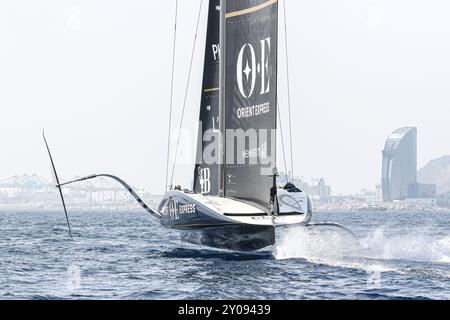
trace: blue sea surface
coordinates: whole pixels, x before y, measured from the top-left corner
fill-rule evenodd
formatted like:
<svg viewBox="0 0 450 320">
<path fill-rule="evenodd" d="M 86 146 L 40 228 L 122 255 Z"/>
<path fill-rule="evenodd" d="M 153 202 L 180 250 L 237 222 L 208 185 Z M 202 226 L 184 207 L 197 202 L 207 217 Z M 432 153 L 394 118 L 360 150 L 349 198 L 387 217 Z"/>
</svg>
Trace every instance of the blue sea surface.
<svg viewBox="0 0 450 320">
<path fill-rule="evenodd" d="M 277 233 L 277 245 L 261 252 L 251 253 L 240 253 L 221 251 L 185 244 L 179 241 L 177 232 L 162 228 L 152 217 L 140 212 L 70 213 L 74 242 L 68 237 L 64 215 L 60 212 L 0 213 L 0 299 L 275 299 L 279 300 L 302 299 L 450 299 L 450 213 L 402 213 L 394 212 L 316 213 L 314 221 L 331 221 L 345 225 L 356 233 L 358 241 L 339 230 L 294 228 Z"/>
</svg>

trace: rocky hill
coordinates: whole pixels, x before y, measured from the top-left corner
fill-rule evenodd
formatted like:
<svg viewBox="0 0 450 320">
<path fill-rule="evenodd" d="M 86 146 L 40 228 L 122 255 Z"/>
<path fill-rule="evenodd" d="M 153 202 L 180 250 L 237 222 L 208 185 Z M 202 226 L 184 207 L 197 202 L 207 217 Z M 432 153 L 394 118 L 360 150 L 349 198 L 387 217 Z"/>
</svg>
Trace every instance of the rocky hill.
<svg viewBox="0 0 450 320">
<path fill-rule="evenodd" d="M 450 192 L 450 156 L 443 156 L 443 157 L 430 161 L 429 163 L 418 171 L 418 179 L 419 183 L 430 184 L 437 184 L 437 193 L 440 194 Z"/>
</svg>

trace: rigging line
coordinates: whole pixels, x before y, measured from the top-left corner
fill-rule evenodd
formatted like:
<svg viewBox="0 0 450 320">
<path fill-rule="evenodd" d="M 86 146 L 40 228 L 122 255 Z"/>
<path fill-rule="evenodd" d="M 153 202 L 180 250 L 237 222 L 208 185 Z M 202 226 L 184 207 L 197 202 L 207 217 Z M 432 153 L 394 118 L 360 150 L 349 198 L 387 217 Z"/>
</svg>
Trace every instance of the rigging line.
<svg viewBox="0 0 450 320">
<path fill-rule="evenodd" d="M 278 115 L 280 130 L 281 140 L 282 144 L 282 148 L 284 163 L 285 175 L 286 179 L 286 183 L 288 183 L 288 176 L 287 169 L 288 171 L 287 162 L 286 153 L 284 136 L 283 131 L 282 125 L 281 112 L 278 100 L 277 102 Z"/>
<path fill-rule="evenodd" d="M 169 187 L 168 184 L 169 177 L 170 155 L 170 148 L 171 138 L 172 122 L 173 108 L 174 86 L 175 63 L 176 53 L 177 27 L 178 9 L 179 0 L 176 0 L 175 11 L 175 23 L 174 30 L 172 58 L 171 84 L 170 103 L 169 119 L 168 130 L 167 156 L 166 165 L 166 190 L 167 192 Z"/>
<path fill-rule="evenodd" d="M 286 0 L 284 0 L 283 4 L 284 10 L 284 22 L 285 36 L 284 34 L 285 41 L 285 45 L 286 65 L 287 87 L 288 102 L 289 118 L 289 137 L 290 141 L 291 163 L 291 176 L 293 180 L 294 178 L 294 165 L 293 146 L 292 123 L 291 99 L 290 84 L 289 64 L 288 45 L 287 21 L 286 6 Z"/>
<path fill-rule="evenodd" d="M 178 154 L 181 137 L 181 132 L 183 125 L 186 107 L 187 102 L 187 98 L 189 90 L 190 82 L 192 71 L 193 62 L 195 54 L 195 50 L 197 41 L 199 27 L 201 16 L 203 4 L 203 0 L 201 0 L 197 19 L 195 36 L 193 45 L 188 76 L 185 93 L 181 118 L 176 148 L 174 160 L 171 177 L 170 184 L 173 185 L 173 180 L 176 167 L 176 161 Z"/>
</svg>

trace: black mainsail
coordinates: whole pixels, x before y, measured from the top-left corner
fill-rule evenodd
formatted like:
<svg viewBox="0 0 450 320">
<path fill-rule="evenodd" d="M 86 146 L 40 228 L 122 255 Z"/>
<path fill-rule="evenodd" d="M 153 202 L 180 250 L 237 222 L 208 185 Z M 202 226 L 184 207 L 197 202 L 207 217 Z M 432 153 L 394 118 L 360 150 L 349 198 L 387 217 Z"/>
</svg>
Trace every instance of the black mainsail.
<svg viewBox="0 0 450 320">
<path fill-rule="evenodd" d="M 194 192 L 208 195 L 219 195 L 220 183 L 219 179 L 220 161 L 220 156 L 218 148 L 213 149 L 209 152 L 209 156 L 204 157 L 204 152 L 208 154 L 208 147 L 212 145 L 218 145 L 218 140 L 220 135 L 219 110 L 219 97 L 220 91 L 219 87 L 220 59 L 220 0 L 210 0 L 209 5 L 208 24 L 205 55 L 200 116 L 200 122 L 198 142 L 197 153 L 197 163 L 195 167 L 194 178 Z"/>
<path fill-rule="evenodd" d="M 270 194 L 273 183 L 273 173 L 276 163 L 277 83 L 278 6 L 278 0 L 210 0 L 200 115 L 199 139 L 197 153 L 197 162 L 194 175 L 194 192 L 208 195 L 218 195 L 250 202 L 270 211 Z"/>
<path fill-rule="evenodd" d="M 277 55 L 278 33 L 278 0 L 225 0 L 222 20 L 224 24 L 222 31 L 223 51 L 224 55 L 222 59 L 224 74 L 222 101 L 224 112 L 224 126 L 226 131 L 225 142 L 225 152 L 226 162 L 223 169 L 225 196 L 252 202 L 270 210 L 270 191 L 273 186 L 273 172 L 276 165 L 276 135 L 277 111 Z"/>
</svg>

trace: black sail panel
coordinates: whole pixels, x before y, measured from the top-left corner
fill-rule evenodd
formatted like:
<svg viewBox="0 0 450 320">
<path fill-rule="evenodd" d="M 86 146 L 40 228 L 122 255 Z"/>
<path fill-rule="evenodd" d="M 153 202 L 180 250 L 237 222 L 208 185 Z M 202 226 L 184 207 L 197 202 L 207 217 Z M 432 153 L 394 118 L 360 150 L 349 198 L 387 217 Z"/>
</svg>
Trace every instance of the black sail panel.
<svg viewBox="0 0 450 320">
<path fill-rule="evenodd" d="M 277 71 L 278 15 L 278 0 L 226 0 L 224 40 L 224 68 L 225 72 L 224 89 L 224 124 L 226 131 L 225 146 L 226 162 L 224 170 L 225 197 L 242 199 L 259 205 L 270 211 L 270 191 L 273 185 L 273 180 L 271 176 L 276 165 L 276 150 Z"/>
<path fill-rule="evenodd" d="M 194 192 L 208 195 L 219 195 L 219 164 L 216 160 L 217 156 L 213 150 L 205 157 L 204 151 L 213 143 L 214 144 L 218 136 L 219 130 L 219 92 L 220 46 L 220 0 L 210 0 L 209 5 L 208 24 L 206 45 L 201 104 L 200 113 L 200 121 L 197 156 L 197 163 L 195 167 L 194 178 Z"/>
</svg>

